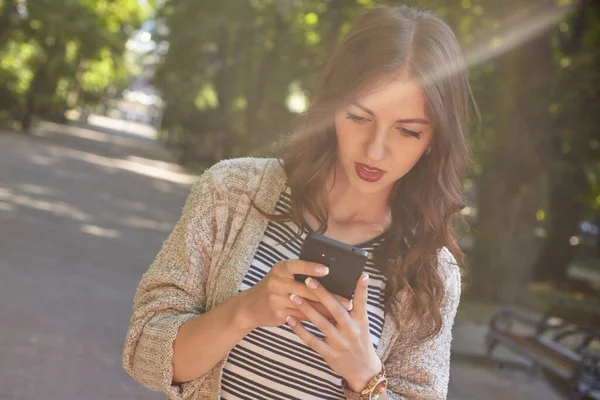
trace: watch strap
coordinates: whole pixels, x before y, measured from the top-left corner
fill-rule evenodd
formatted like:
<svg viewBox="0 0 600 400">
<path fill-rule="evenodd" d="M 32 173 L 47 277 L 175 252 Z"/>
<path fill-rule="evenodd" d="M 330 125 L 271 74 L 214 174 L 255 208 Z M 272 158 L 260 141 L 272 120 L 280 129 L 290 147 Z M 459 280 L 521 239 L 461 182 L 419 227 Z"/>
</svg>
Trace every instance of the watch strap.
<svg viewBox="0 0 600 400">
<path fill-rule="evenodd" d="M 378 396 L 385 391 L 387 385 L 387 381 L 385 369 L 382 362 L 382 370 L 368 382 L 367 386 L 359 393 L 354 391 L 349 388 L 345 379 L 342 379 L 342 387 L 344 394 L 348 400 L 371 400 L 377 398 L 372 396 Z"/>
</svg>

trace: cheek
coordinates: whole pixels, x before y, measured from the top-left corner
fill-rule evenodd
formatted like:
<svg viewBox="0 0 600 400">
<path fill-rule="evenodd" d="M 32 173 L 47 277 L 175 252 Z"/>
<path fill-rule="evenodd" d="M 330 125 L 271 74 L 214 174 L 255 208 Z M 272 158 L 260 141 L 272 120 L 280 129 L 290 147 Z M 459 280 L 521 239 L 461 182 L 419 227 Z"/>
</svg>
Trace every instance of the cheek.
<svg viewBox="0 0 600 400">
<path fill-rule="evenodd" d="M 352 126 L 345 121 L 336 120 L 335 127 L 335 131 L 337 138 L 338 148 L 342 153 L 346 153 L 353 148 L 355 139 L 357 136 Z"/>
<path fill-rule="evenodd" d="M 361 137 L 358 125 L 344 119 L 340 120 L 336 118 L 336 124 L 335 124 L 337 140 L 339 149 L 344 153 L 352 152 L 359 148 L 360 144 L 360 137 Z"/>
<path fill-rule="evenodd" d="M 404 174 L 410 170 L 423 156 L 424 149 L 420 146 L 416 146 L 412 144 L 407 144 L 405 143 L 394 147 L 392 157 L 393 163 L 396 167 L 396 171 L 401 174 Z"/>
</svg>

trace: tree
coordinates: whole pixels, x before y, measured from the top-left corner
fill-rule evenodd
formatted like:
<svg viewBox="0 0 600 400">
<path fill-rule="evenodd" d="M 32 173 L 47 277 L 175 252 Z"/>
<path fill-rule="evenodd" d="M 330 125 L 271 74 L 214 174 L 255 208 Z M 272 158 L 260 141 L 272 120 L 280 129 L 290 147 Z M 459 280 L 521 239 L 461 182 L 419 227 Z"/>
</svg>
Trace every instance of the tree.
<svg viewBox="0 0 600 400">
<path fill-rule="evenodd" d="M 597 90 L 600 85 L 600 77 L 597 72 L 600 67 L 600 27 L 600 5 L 591 1 L 581 1 L 572 16 L 561 23 L 560 29 L 556 34 L 557 51 L 556 58 L 561 61 L 555 64 L 555 82 L 549 116 L 553 124 L 553 139 L 548 149 L 549 168 L 548 181 L 548 202 L 546 222 L 547 236 L 543 244 L 540 256 L 535 266 L 535 279 L 558 283 L 564 282 L 567 277 L 567 270 L 573 258 L 576 247 L 570 243 L 570 238 L 576 235 L 579 223 L 591 210 L 599 193 L 594 191 L 591 181 L 598 173 L 600 133 L 597 128 L 600 123 L 600 118 L 595 110 L 600 109 L 600 101 Z"/>
<path fill-rule="evenodd" d="M 25 129 L 29 126 L 32 116 L 43 108 L 54 109 L 64 107 L 66 96 L 71 88 L 76 88 L 85 91 L 90 86 L 95 92 L 100 88 L 78 81 L 90 72 L 91 67 L 103 69 L 102 73 L 109 79 L 122 75 L 121 60 L 125 43 L 129 31 L 139 24 L 144 17 L 144 12 L 136 0 L 119 1 L 109 0 L 94 1 L 90 0 L 38 0 L 21 3 L 20 12 L 16 7 L 16 2 L 12 2 L 2 8 L 0 18 L 11 21 L 10 31 L 7 33 L 0 30 L 0 51 L 3 55 L 17 59 L 8 69 L 0 67 L 0 82 L 4 76 L 21 75 L 21 84 L 13 94 L 22 110 L 21 121 Z M 13 66 L 25 67 L 25 74 L 11 70 Z M 20 51 L 24 49 L 34 49 L 34 51 Z"/>
<path fill-rule="evenodd" d="M 484 299 L 509 303 L 518 303 L 524 298 L 532 273 L 532 267 L 538 254 L 534 232 L 538 224 L 536 214 L 543 204 L 543 188 L 545 173 L 542 152 L 547 143 L 549 127 L 547 123 L 547 90 L 552 87 L 551 72 L 553 62 L 550 30 L 544 30 L 529 40 L 514 47 L 505 42 L 507 50 L 495 60 L 486 85 L 489 89 L 489 96 L 483 97 L 483 124 L 486 128 L 479 151 L 481 173 L 476 177 L 478 208 L 477 221 L 475 227 L 476 243 L 472 258 L 473 272 L 472 294 Z M 504 1 L 493 13 L 502 17 L 506 30 L 518 29 L 524 21 L 531 21 L 533 16 L 548 13 L 547 8 L 523 10 L 522 2 Z M 513 32 L 508 31 L 504 38 L 506 42 Z"/>
<path fill-rule="evenodd" d="M 196 156 L 206 163 L 246 153 L 251 149 L 262 148 L 272 141 L 276 134 L 286 129 L 294 115 L 285 104 L 289 95 L 294 92 L 301 97 L 303 91 L 309 91 L 314 81 L 315 66 L 326 55 L 326 46 L 331 46 L 352 11 L 357 12 L 358 7 L 349 5 L 345 2 L 294 2 L 266 1 L 236 2 L 202 3 L 190 1 L 167 2 L 158 15 L 169 29 L 169 52 L 157 72 L 156 82 L 162 92 L 167 104 L 163 119 L 164 136 L 169 145 L 180 149 L 183 161 Z"/>
</svg>

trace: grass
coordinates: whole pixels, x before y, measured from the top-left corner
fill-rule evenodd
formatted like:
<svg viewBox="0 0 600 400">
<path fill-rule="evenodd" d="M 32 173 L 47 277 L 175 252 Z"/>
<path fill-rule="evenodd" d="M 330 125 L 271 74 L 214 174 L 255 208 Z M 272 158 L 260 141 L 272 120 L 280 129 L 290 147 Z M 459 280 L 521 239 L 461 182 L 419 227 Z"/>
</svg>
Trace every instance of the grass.
<svg viewBox="0 0 600 400">
<path fill-rule="evenodd" d="M 573 261 L 573 265 L 574 264 L 578 266 L 589 270 L 592 271 L 600 273 L 600 258 L 596 257 L 587 256 L 583 257 L 584 256 L 580 257 L 579 257 Z"/>
<path fill-rule="evenodd" d="M 568 306 L 600 309 L 600 300 L 598 297 L 572 286 L 557 287 L 547 283 L 531 283 L 525 301 L 526 306 L 537 312 L 543 312 L 549 308 L 557 299 L 561 299 L 566 307 Z"/>
<path fill-rule="evenodd" d="M 499 305 L 468 298 L 463 298 L 460 303 L 457 312 L 457 318 L 462 319 L 469 320 L 478 324 L 487 324 L 494 313 L 499 307 Z"/>
<path fill-rule="evenodd" d="M 558 287 L 545 283 L 533 283 L 529 286 L 523 306 L 532 310 L 538 313 L 544 313 L 559 297 L 567 307 L 569 306 L 600 309 L 600 299 L 571 287 Z M 458 318 L 466 319 L 479 324 L 487 324 L 492 316 L 502 305 L 472 299 L 467 296 L 461 300 L 457 314 Z"/>
</svg>

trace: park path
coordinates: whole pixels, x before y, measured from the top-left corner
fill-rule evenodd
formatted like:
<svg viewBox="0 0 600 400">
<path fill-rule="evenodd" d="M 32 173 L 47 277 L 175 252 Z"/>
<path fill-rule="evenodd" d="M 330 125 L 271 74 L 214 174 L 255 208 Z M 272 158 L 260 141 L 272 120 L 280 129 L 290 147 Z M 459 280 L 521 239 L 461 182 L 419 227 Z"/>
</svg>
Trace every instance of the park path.
<svg viewBox="0 0 600 400">
<path fill-rule="evenodd" d="M 0 400 L 47 400 L 164 399 L 164 395 L 149 392 L 131 379 L 121 367 L 121 352 L 137 284 L 179 216 L 192 178 L 176 166 L 153 159 L 161 151 L 153 140 L 143 136 L 109 131 L 42 123 L 32 136 L 0 131 Z"/>
</svg>

